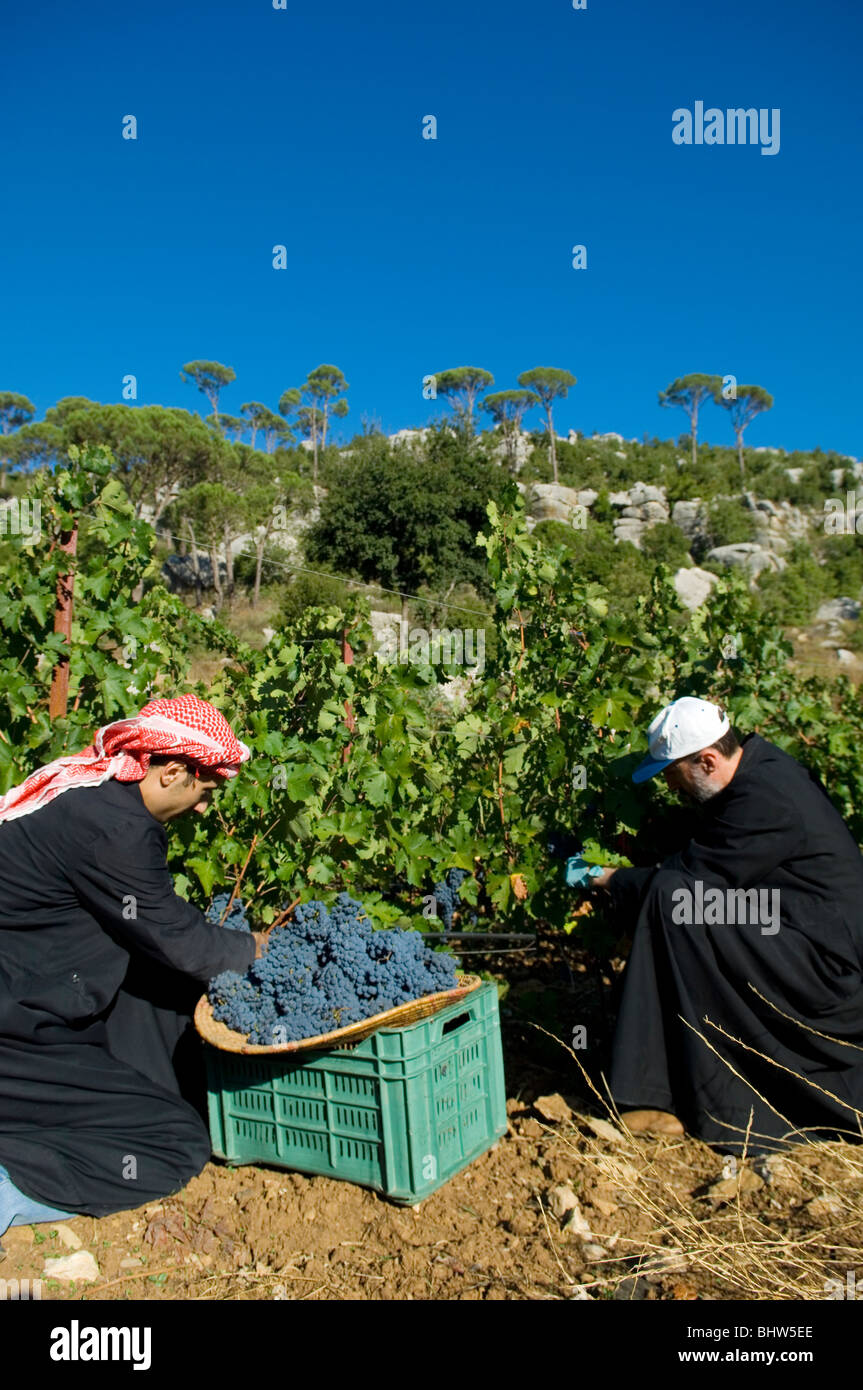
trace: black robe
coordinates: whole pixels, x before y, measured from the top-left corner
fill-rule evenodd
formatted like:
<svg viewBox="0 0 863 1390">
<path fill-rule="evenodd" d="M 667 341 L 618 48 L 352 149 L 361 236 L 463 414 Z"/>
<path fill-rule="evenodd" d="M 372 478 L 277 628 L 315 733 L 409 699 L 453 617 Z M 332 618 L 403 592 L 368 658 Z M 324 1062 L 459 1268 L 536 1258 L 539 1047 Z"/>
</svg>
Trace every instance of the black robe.
<svg viewBox="0 0 863 1390">
<path fill-rule="evenodd" d="M 225 969 L 246 970 L 256 949 L 250 936 L 215 926 L 176 894 L 166 864 L 167 832 L 145 807 L 138 784 L 109 781 L 98 787 L 68 790 L 40 810 L 0 825 L 0 1163 L 25 1195 L 64 1210 L 102 1216 L 166 1196 L 184 1186 L 209 1160 L 211 1142 L 202 1116 L 200 1050 L 189 1016 L 208 978 Z"/>
<path fill-rule="evenodd" d="M 768 741 L 753 733 L 744 742 L 741 760 L 729 786 L 693 813 L 694 835 L 687 848 L 653 869 L 618 870 L 607 889 L 622 923 L 634 924 L 632 951 L 626 966 L 609 1085 L 619 1109 L 656 1108 L 677 1113 L 690 1132 L 721 1149 L 739 1152 L 753 1110 L 751 1152 L 773 1150 L 790 1130 L 821 1128 L 814 1138 L 845 1132 L 861 1135 L 856 1111 L 863 1111 L 863 855 L 815 775 Z M 745 921 L 717 923 L 681 921 L 684 903 L 693 908 L 708 889 L 745 889 L 779 890 L 760 904 L 778 907 L 778 914 Z"/>
</svg>

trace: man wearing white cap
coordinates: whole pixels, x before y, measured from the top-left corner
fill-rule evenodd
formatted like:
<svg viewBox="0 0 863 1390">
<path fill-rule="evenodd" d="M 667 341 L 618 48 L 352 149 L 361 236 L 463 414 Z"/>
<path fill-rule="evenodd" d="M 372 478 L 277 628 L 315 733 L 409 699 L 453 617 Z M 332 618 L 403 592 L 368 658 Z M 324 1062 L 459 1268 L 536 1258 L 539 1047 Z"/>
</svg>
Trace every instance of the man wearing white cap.
<svg viewBox="0 0 863 1390">
<path fill-rule="evenodd" d="M 861 1132 L 863 1116 L 863 855 L 815 774 L 756 733 L 739 741 L 724 712 L 708 701 L 683 696 L 662 710 L 648 727 L 649 752 L 632 776 L 637 784 L 662 771 L 667 785 L 696 804 L 689 846 L 652 868 L 606 869 L 590 886 L 606 889 L 618 918 L 636 920 L 616 1028 L 610 1089 L 631 1130 L 681 1134 L 684 1127 L 716 1147 L 738 1152 L 751 1122 L 748 1151 L 775 1149 L 784 1137 L 805 1128 L 814 1138 Z"/>
</svg>

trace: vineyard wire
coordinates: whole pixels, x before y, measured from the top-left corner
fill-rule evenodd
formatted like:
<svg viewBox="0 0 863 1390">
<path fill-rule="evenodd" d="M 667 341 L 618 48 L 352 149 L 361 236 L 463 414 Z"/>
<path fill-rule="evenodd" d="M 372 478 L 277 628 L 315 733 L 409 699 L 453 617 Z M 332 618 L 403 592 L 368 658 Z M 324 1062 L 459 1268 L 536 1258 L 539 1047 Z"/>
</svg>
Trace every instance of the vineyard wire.
<svg viewBox="0 0 863 1390">
<path fill-rule="evenodd" d="M 349 579 L 341 575 L 317 571 L 295 565 L 268 559 L 267 564 L 290 573 L 306 574 L 327 579 L 334 579 L 346 584 L 359 587 L 375 589 L 379 592 L 389 594 L 403 598 L 413 599 L 417 602 L 442 606 L 457 611 L 469 613 L 486 618 L 490 616 L 488 611 L 469 608 L 451 602 L 446 599 L 419 595 L 391 589 L 380 585 L 358 580 Z M 184 539 L 172 533 L 161 533 L 170 539 L 182 543 Z M 189 538 L 185 538 L 187 544 Z"/>
</svg>

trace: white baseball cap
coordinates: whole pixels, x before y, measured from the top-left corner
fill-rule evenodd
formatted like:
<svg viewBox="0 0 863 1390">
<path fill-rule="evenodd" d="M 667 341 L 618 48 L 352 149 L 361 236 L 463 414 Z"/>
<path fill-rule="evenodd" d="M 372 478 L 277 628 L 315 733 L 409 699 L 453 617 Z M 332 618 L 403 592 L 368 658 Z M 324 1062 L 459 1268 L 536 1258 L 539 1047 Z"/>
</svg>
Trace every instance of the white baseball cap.
<svg viewBox="0 0 863 1390">
<path fill-rule="evenodd" d="M 642 761 L 631 776 L 634 783 L 644 782 L 675 761 L 710 746 L 731 729 L 730 720 L 716 704 L 689 696 L 678 699 L 662 709 L 649 725 L 648 732 L 649 753 Z"/>
</svg>

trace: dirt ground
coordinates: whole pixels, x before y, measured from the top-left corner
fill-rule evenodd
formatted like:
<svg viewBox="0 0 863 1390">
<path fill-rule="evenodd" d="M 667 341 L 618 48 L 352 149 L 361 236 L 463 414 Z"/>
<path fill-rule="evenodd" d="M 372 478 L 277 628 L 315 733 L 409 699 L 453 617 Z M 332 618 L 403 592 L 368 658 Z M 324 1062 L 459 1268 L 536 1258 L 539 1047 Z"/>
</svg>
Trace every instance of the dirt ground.
<svg viewBox="0 0 863 1390">
<path fill-rule="evenodd" d="M 504 957 L 510 987 L 502 1003 L 509 1122 L 507 1133 L 491 1150 L 415 1208 L 397 1206 L 369 1190 L 333 1180 L 259 1166 L 231 1167 L 213 1162 L 179 1194 L 153 1205 L 98 1220 L 82 1216 L 56 1226 L 14 1228 L 5 1234 L 0 1280 L 41 1280 L 43 1300 L 386 1299 L 562 1300 L 567 1299 L 783 1299 L 828 1297 L 830 1277 L 845 1283 L 849 1269 L 863 1285 L 863 1145 L 809 1144 L 774 1159 L 736 1165 L 693 1138 L 635 1138 L 615 1126 L 561 1039 L 572 1040 L 575 1025 L 584 1026 L 588 1045 L 577 1054 L 596 1083 L 608 1057 L 615 974 L 559 942 L 541 946 L 539 954 Z M 93 1256 L 89 1279 L 57 1279 L 47 1261 L 76 1253 Z M 500 970 L 499 959 L 471 957 L 468 968 Z"/>
</svg>

